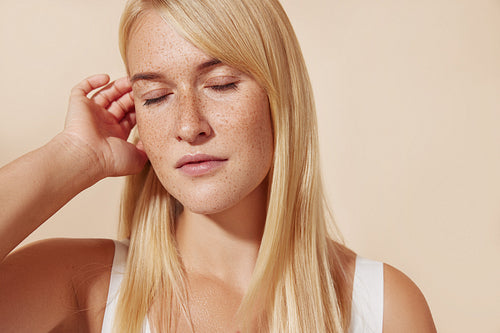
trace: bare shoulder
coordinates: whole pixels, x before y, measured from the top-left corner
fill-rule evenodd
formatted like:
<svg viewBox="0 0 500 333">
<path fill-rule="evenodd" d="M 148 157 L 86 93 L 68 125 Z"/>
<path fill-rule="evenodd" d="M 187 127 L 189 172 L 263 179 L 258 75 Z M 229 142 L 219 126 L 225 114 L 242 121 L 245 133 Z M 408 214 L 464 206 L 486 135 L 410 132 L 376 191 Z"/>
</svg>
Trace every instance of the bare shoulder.
<svg viewBox="0 0 500 333">
<path fill-rule="evenodd" d="M 112 240 L 102 239 L 69 239 L 60 238 L 38 241 L 27 245 L 11 253 L 0 265 L 0 293 L 2 297 L 0 301 L 0 331 L 33 332 L 69 330 L 77 328 L 93 326 L 93 322 L 88 322 L 89 309 L 96 308 L 97 303 L 105 303 L 111 267 L 114 255 L 114 244 Z M 22 320 L 30 317 L 30 321 Z"/>
<path fill-rule="evenodd" d="M 429 307 L 423 294 L 413 281 L 400 271 L 390 265 L 384 264 L 384 308 L 383 333 L 402 332 L 417 333 L 436 332 L 436 330 Z"/>
<path fill-rule="evenodd" d="M 93 255 L 103 251 L 114 251 L 114 245 L 111 239 L 78 238 L 48 238 L 30 243 L 13 251 L 10 255 L 25 254 L 32 252 L 39 253 L 40 250 L 42 253 L 51 252 L 51 254 L 55 254 L 59 252 L 58 256 L 65 257 L 69 254 L 70 255 L 80 257 L 86 257 L 90 250 Z M 66 251 L 58 252 L 65 249 Z"/>
<path fill-rule="evenodd" d="M 54 273 L 65 275 L 66 272 L 71 275 L 94 265 L 103 267 L 108 266 L 112 263 L 114 252 L 114 242 L 109 239 L 87 239 L 65 238 L 54 238 L 37 241 L 29 244 L 16 250 L 8 256 L 2 265 L 7 267 L 16 271 L 39 270 L 43 271 L 49 266 Z"/>
</svg>

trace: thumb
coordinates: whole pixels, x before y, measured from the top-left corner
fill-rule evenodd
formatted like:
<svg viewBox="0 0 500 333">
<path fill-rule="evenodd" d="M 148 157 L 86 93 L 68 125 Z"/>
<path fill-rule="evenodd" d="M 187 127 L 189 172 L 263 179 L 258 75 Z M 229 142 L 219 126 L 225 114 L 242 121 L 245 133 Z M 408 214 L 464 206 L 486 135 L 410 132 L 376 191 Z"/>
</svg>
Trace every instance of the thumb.
<svg viewBox="0 0 500 333">
<path fill-rule="evenodd" d="M 128 175 L 140 173 L 148 160 L 148 158 L 145 151 L 140 149 L 133 144 L 126 141 L 120 140 L 116 138 L 117 149 L 118 155 L 115 159 L 115 169 L 112 176 L 123 176 Z"/>
</svg>

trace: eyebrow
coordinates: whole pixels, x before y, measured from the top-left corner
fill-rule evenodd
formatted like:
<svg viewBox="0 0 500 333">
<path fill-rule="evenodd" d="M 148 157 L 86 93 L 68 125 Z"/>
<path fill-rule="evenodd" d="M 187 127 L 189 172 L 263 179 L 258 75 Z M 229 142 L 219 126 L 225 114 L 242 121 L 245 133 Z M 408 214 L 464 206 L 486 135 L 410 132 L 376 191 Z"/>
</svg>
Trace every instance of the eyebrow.
<svg viewBox="0 0 500 333">
<path fill-rule="evenodd" d="M 150 81 L 159 80 L 163 76 L 159 74 L 154 72 L 142 72 L 144 73 L 139 73 L 132 76 L 130 80 L 131 84 L 132 84 L 140 80 L 145 80 Z"/>
<path fill-rule="evenodd" d="M 143 73 L 138 73 L 132 76 L 130 79 L 131 84 L 141 80 L 152 81 L 158 80 L 164 77 L 160 74 L 155 72 L 141 72 Z M 218 65 L 222 63 L 219 59 L 214 58 L 207 61 L 197 66 L 197 70 L 199 71 Z"/>
<path fill-rule="evenodd" d="M 197 67 L 198 70 L 202 70 L 207 68 L 215 66 L 222 63 L 219 59 L 214 59 L 216 58 L 212 59 L 211 59 L 201 64 Z"/>
</svg>

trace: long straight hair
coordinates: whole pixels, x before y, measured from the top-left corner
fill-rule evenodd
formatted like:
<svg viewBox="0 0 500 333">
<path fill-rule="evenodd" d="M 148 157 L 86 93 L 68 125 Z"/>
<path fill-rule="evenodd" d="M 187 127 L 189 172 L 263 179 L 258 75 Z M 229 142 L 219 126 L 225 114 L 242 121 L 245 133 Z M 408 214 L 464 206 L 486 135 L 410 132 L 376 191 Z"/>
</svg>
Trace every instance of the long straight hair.
<svg viewBox="0 0 500 333">
<path fill-rule="evenodd" d="M 120 51 L 127 66 L 127 45 L 138 22 L 146 11 L 155 11 L 182 36 L 205 53 L 253 77 L 267 93 L 270 107 L 274 139 L 274 161 L 268 176 L 269 196 L 265 228 L 251 282 L 238 311 L 238 319 L 243 331 L 255 330 L 269 332 L 346 332 L 349 325 L 351 296 L 347 291 L 348 282 L 341 254 L 341 239 L 324 198 L 319 166 L 316 114 L 311 85 L 299 44 L 286 14 L 277 0 L 129 0 L 123 14 L 120 27 Z M 175 326 L 174 309 L 181 312 L 194 331 L 188 307 L 189 294 L 185 281 L 185 274 L 175 241 L 175 221 L 182 207 L 162 186 L 150 164 L 140 174 L 128 177 L 123 195 L 120 228 L 120 237 L 131 238 L 126 272 L 121 288 L 115 327 L 119 332 L 139 332 L 153 302 L 161 302 L 161 319 L 153 325 L 160 331 L 167 331 Z"/>
</svg>

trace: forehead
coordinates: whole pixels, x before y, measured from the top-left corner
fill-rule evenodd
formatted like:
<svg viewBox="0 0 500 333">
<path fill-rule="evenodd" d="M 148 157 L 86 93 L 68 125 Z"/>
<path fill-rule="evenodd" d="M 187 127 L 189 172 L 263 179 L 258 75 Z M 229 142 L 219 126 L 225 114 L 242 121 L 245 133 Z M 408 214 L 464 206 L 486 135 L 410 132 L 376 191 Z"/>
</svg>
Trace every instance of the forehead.
<svg viewBox="0 0 500 333">
<path fill-rule="evenodd" d="M 149 71 L 173 71 L 182 67 L 199 64 L 212 58 L 186 40 L 180 35 L 154 11 L 151 10 L 144 13 L 135 24 L 128 41 L 127 56 L 128 69 L 131 76 L 135 73 Z"/>
</svg>

